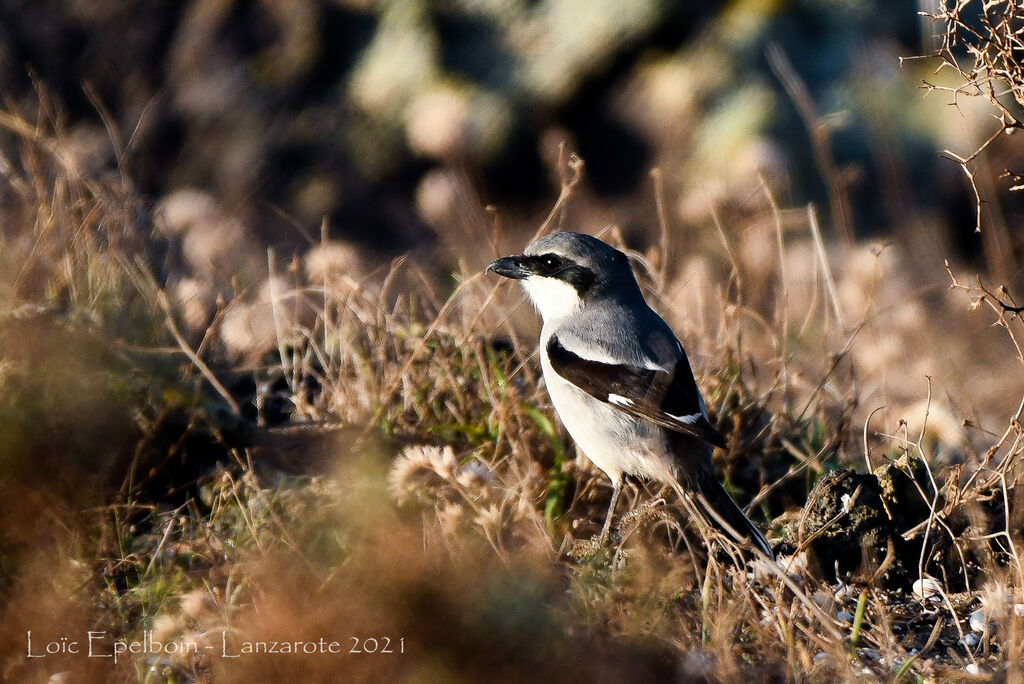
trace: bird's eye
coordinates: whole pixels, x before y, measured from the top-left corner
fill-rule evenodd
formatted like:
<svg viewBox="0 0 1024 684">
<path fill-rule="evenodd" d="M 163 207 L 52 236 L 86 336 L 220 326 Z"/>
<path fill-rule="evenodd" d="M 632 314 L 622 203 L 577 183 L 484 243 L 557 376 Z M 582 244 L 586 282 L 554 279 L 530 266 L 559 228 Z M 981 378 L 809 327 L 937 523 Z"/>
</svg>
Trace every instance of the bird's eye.
<svg viewBox="0 0 1024 684">
<path fill-rule="evenodd" d="M 542 263 L 544 267 L 548 269 L 552 269 L 556 268 L 559 264 L 559 260 L 554 256 L 549 255 L 544 257 Z"/>
</svg>

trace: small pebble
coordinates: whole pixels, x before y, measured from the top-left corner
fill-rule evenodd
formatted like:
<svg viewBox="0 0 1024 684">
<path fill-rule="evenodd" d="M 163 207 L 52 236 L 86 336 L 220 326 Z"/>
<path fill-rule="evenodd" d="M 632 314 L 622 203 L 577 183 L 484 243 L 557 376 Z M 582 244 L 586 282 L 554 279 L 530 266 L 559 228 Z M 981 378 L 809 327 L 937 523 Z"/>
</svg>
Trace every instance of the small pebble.
<svg viewBox="0 0 1024 684">
<path fill-rule="evenodd" d="M 827 661 L 829 657 L 827 653 L 823 652 L 818 652 L 813 658 L 813 664 L 819 664 L 823 663 Z"/>
<path fill-rule="evenodd" d="M 972 630 L 976 632 L 984 632 L 987 625 L 990 631 L 995 628 L 995 624 L 991 622 L 987 622 L 982 608 L 972 612 L 969 618 L 969 624 Z"/>
<path fill-rule="evenodd" d="M 870 648 L 861 648 L 860 651 L 861 655 L 870 660 L 875 661 L 881 661 L 881 654 L 875 650 Z"/>
<path fill-rule="evenodd" d="M 967 648 L 972 649 L 976 647 L 979 643 L 980 639 L 979 635 L 973 632 L 967 632 L 964 636 L 960 641 Z"/>
<path fill-rule="evenodd" d="M 979 666 L 975 663 L 969 663 L 965 668 L 965 670 L 968 674 L 975 675 L 981 674 L 981 670 Z"/>
<path fill-rule="evenodd" d="M 1013 609 L 1015 615 L 1024 617 L 1024 604 L 1015 604 Z"/>
<path fill-rule="evenodd" d="M 844 610 L 837 611 L 836 617 L 838 620 L 848 622 L 853 622 L 855 618 L 854 614 L 848 612 Z"/>
<path fill-rule="evenodd" d="M 930 598 L 940 596 L 942 589 L 942 585 L 934 578 L 926 576 L 923 578 L 919 579 L 914 582 L 912 588 L 913 594 L 919 598 Z"/>
</svg>

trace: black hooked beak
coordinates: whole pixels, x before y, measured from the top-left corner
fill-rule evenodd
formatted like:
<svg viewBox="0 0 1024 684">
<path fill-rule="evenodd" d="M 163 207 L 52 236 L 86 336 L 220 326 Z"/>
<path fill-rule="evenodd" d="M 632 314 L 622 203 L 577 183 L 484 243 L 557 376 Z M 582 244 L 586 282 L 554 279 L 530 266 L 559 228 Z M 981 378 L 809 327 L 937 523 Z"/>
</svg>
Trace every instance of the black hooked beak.
<svg viewBox="0 0 1024 684">
<path fill-rule="evenodd" d="M 524 279 L 533 274 L 523 264 L 523 257 L 519 256 L 508 256 L 496 260 L 487 266 L 485 272 L 492 271 L 501 276 L 514 279 Z"/>
</svg>

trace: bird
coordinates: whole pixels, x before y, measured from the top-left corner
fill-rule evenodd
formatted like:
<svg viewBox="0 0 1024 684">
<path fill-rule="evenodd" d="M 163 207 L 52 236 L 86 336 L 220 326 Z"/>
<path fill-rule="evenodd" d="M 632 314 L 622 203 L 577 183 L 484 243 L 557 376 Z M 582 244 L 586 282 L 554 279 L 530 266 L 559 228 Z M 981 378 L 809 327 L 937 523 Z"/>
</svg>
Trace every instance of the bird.
<svg viewBox="0 0 1024 684">
<path fill-rule="evenodd" d="M 539 347 L 542 373 L 549 397 L 563 425 L 583 454 L 612 480 L 612 496 L 598 542 L 601 547 L 608 543 L 614 511 L 626 476 L 656 481 L 679 490 L 703 519 L 737 543 L 774 558 L 772 546 L 726 492 L 716 476 L 712 464 L 713 446 L 726 447 L 726 440 L 709 419 L 706 404 L 697 385 L 686 352 L 668 324 L 648 305 L 625 253 L 589 234 L 557 231 L 532 241 L 521 255 L 502 256 L 485 267 L 488 272 L 519 281 L 542 319 Z"/>
</svg>

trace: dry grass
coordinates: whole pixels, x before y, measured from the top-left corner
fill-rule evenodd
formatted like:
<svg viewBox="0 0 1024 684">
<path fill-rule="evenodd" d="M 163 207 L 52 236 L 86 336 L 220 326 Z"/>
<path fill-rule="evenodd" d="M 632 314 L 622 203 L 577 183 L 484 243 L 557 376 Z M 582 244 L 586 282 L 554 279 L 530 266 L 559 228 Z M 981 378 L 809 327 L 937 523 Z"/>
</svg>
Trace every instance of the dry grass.
<svg viewBox="0 0 1024 684">
<path fill-rule="evenodd" d="M 511 681 L 549 676 L 583 682 L 640 679 L 910 680 L 967 676 L 968 667 L 1008 681 L 1022 677 L 1024 578 L 1020 545 L 1021 410 L 1019 384 L 1005 370 L 1021 361 L 1018 310 L 1009 295 L 953 277 L 954 288 L 991 307 L 1017 358 L 934 277 L 906 246 L 833 245 L 820 232 L 813 209 L 783 209 L 765 187 L 744 211 L 682 237 L 665 215 L 648 251 L 631 253 L 648 295 L 684 338 L 713 416 L 729 439 L 715 460 L 726 484 L 787 553 L 779 566 L 738 566 L 728 544 L 692 524 L 677 501 L 647 506 L 653 493 L 637 483 L 625 495 L 614 547 L 582 561 L 564 555 L 568 542 L 597 532 L 610 490 L 605 478 L 575 452 L 547 403 L 534 350 L 535 321 L 519 294 L 482 277 L 479 247 L 445 255 L 459 266 L 449 285 L 426 266 L 404 260 L 378 267 L 326 237 L 290 263 L 248 256 L 235 283 L 196 254 L 175 262 L 173 230 L 148 239 L 157 224 L 121 176 L 94 178 L 78 174 L 46 109 L 36 123 L 5 113 L 3 210 L 9 221 L 0 255 L 0 384 L 3 388 L 0 530 L 4 679 L 22 682 L 69 670 L 75 679 L 165 681 L 356 680 Z M 158 640 L 214 647 L 213 655 L 148 654 L 101 662 L 68 655 L 27 660 L 24 637 L 30 628 L 38 641 L 97 630 L 136 640 L 150 629 Z M 340 641 L 341 654 L 220 657 L 222 639 L 236 652 L 247 641 L 318 641 Z M 561 195 L 542 229 L 570 228 L 582 163 L 563 159 Z M 351 654 L 352 638 L 385 640 L 404 653 Z M 196 224 L 245 229 L 204 203 Z M 498 251 L 518 250 L 528 237 L 526 229 L 496 234 Z M 912 585 L 934 576 L 933 590 L 914 596 Z M 614 227 L 604 238 L 622 244 Z"/>
</svg>

